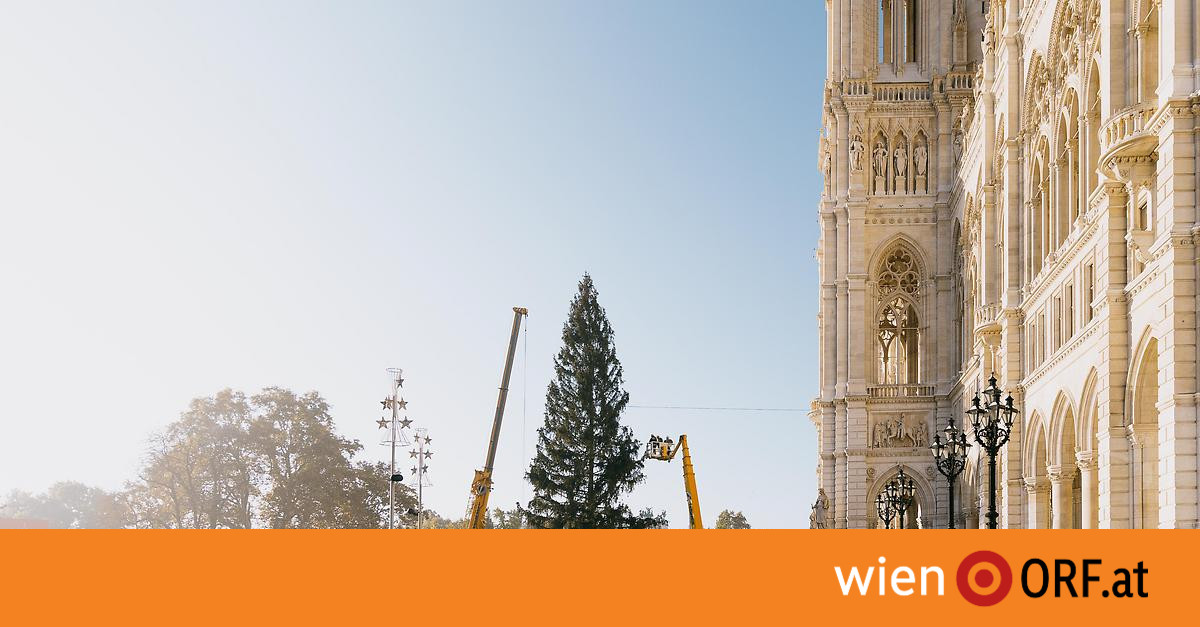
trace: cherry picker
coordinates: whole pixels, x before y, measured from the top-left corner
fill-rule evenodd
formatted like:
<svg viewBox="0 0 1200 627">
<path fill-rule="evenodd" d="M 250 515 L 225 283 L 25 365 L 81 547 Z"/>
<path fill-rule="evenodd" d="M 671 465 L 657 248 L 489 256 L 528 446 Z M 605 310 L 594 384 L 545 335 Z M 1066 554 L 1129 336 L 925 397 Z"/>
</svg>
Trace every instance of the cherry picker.
<svg viewBox="0 0 1200 627">
<path fill-rule="evenodd" d="M 681 449 L 682 455 L 684 485 L 689 511 L 689 528 L 694 529 L 703 529 L 695 476 L 687 441 L 687 435 L 680 435 L 678 444 L 674 443 L 669 437 L 665 439 L 660 438 L 656 435 L 651 435 L 644 458 L 670 462 Z"/>
</svg>

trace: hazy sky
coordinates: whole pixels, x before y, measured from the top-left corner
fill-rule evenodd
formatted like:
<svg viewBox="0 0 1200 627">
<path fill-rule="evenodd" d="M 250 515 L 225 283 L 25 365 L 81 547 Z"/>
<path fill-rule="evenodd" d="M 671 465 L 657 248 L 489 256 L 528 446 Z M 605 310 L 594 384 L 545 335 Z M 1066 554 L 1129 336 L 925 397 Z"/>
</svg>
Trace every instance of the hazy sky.
<svg viewBox="0 0 1200 627">
<path fill-rule="evenodd" d="M 318 391 L 330 401 L 339 431 L 369 445 L 362 455 L 385 460 L 375 425 L 390 365 L 404 368 L 410 416 L 434 438 L 427 504 L 448 517 L 464 514 L 473 469 L 482 465 L 514 304 L 530 308 L 526 354 L 518 352 L 491 504 L 505 506 L 530 496 L 521 476 L 532 451 L 566 311 L 582 272 L 591 271 L 615 331 L 632 404 L 805 409 L 816 392 L 816 148 L 824 57 L 824 9 L 819 2 L 614 2 L 49 2 L 8 4 L 0 24 L 0 334 L 0 494 L 72 478 L 114 489 L 134 476 L 148 436 L 177 417 L 192 398 L 230 387 L 252 392 L 268 385 Z M 689 435 L 706 523 L 724 508 L 743 510 L 755 527 L 806 527 L 815 489 L 815 434 L 804 412 L 705 411 L 630 408 L 625 419 L 643 441 L 649 434 Z M 680 465 L 650 462 L 629 503 L 668 511 L 673 527 L 687 526 Z"/>
</svg>

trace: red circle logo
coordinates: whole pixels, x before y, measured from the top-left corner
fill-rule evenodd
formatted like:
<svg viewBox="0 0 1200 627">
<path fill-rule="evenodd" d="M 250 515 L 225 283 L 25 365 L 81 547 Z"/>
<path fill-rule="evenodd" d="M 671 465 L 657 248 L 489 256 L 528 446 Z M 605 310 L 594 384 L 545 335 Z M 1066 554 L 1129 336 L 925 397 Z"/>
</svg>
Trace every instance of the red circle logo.
<svg viewBox="0 0 1200 627">
<path fill-rule="evenodd" d="M 956 577 L 957 586 L 964 599 L 978 606 L 991 606 L 1003 600 L 1007 596 L 1012 584 L 1012 574 L 1009 565 L 999 554 L 989 551 L 977 551 L 967 556 L 959 565 Z"/>
</svg>

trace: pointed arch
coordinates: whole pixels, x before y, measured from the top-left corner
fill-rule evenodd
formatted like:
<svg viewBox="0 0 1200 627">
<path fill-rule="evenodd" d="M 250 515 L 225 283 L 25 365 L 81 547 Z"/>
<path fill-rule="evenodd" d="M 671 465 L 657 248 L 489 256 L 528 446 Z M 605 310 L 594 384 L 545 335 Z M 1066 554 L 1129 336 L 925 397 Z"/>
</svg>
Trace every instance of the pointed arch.
<svg viewBox="0 0 1200 627">
<path fill-rule="evenodd" d="M 867 266 L 872 273 L 873 278 L 878 276 L 879 270 L 887 258 L 896 248 L 904 247 L 912 254 L 918 265 L 920 277 L 924 280 L 929 276 L 930 267 L 929 257 L 925 250 L 914 239 L 903 233 L 897 233 L 882 241 L 876 248 L 869 261 Z"/>
<path fill-rule="evenodd" d="M 1158 340 L 1147 329 L 1139 343 L 1134 362 L 1129 370 L 1130 376 L 1126 397 L 1127 432 L 1131 448 L 1130 481 L 1133 499 L 1133 520 L 1135 528 L 1154 528 L 1158 526 L 1161 501 L 1159 491 L 1159 419 L 1158 412 L 1159 390 L 1159 359 Z"/>
<path fill-rule="evenodd" d="M 916 495 L 913 506 L 909 510 L 916 516 L 910 516 L 907 528 L 931 528 L 935 506 L 935 489 L 924 475 L 915 468 L 904 464 L 900 464 L 890 468 L 886 471 L 879 473 L 867 490 L 867 498 L 868 520 L 876 524 L 879 522 L 874 501 L 876 496 L 883 490 L 884 486 L 898 474 L 899 469 L 903 468 L 905 475 L 912 479 L 916 487 Z"/>
<path fill-rule="evenodd" d="M 1025 477 L 1041 477 L 1045 476 L 1046 454 L 1046 443 L 1048 439 L 1045 420 L 1040 411 L 1035 410 L 1030 415 L 1024 426 L 1023 439 L 1021 448 L 1022 460 L 1022 472 Z"/>
<path fill-rule="evenodd" d="M 1046 434 L 1049 445 L 1047 463 L 1060 466 L 1065 468 L 1074 464 L 1074 459 L 1077 409 L 1068 395 L 1064 392 L 1060 391 L 1054 402 L 1050 421 Z"/>
<path fill-rule="evenodd" d="M 1099 380 L 1096 368 L 1092 366 L 1085 377 L 1078 406 L 1079 411 L 1077 415 L 1075 440 L 1080 451 L 1093 452 L 1097 450 L 1098 418 L 1098 388 Z"/>
</svg>

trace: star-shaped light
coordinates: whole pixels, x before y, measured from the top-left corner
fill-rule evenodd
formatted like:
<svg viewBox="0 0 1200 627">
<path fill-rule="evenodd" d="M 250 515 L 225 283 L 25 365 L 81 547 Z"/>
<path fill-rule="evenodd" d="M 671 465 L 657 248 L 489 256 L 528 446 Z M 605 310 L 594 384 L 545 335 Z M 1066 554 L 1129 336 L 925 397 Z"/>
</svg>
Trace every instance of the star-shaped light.
<svg viewBox="0 0 1200 627">
<path fill-rule="evenodd" d="M 398 402 L 398 409 L 406 409 L 407 407 L 407 403 L 405 399 L 401 398 Z"/>
<path fill-rule="evenodd" d="M 399 374 L 397 377 L 397 387 L 401 388 L 403 387 L 404 379 Z"/>
<path fill-rule="evenodd" d="M 415 466 L 411 468 L 411 471 L 413 475 L 417 474 L 417 469 Z"/>
<path fill-rule="evenodd" d="M 417 451 L 413 450 L 410 450 L 410 458 L 416 458 L 417 456 Z"/>
<path fill-rule="evenodd" d="M 400 421 L 401 428 L 408 428 L 411 424 L 412 421 L 406 417 Z"/>
<path fill-rule="evenodd" d="M 380 400 L 382 407 L 385 409 L 389 409 L 391 406 L 392 400 L 391 398 L 387 398 L 381 401 Z"/>
<path fill-rule="evenodd" d="M 421 467 L 421 471 L 424 472 L 425 472 L 428 470 L 428 466 L 426 465 L 422 465 Z"/>
<path fill-rule="evenodd" d="M 432 451 L 427 451 L 426 450 L 425 455 L 427 458 L 432 457 Z"/>
<path fill-rule="evenodd" d="M 432 441 L 430 437 L 426 436 L 424 439 L 426 444 L 430 444 L 431 442 Z"/>
<path fill-rule="evenodd" d="M 381 430 L 388 427 L 389 421 L 385 418 L 381 418 L 376 422 Z"/>
</svg>

